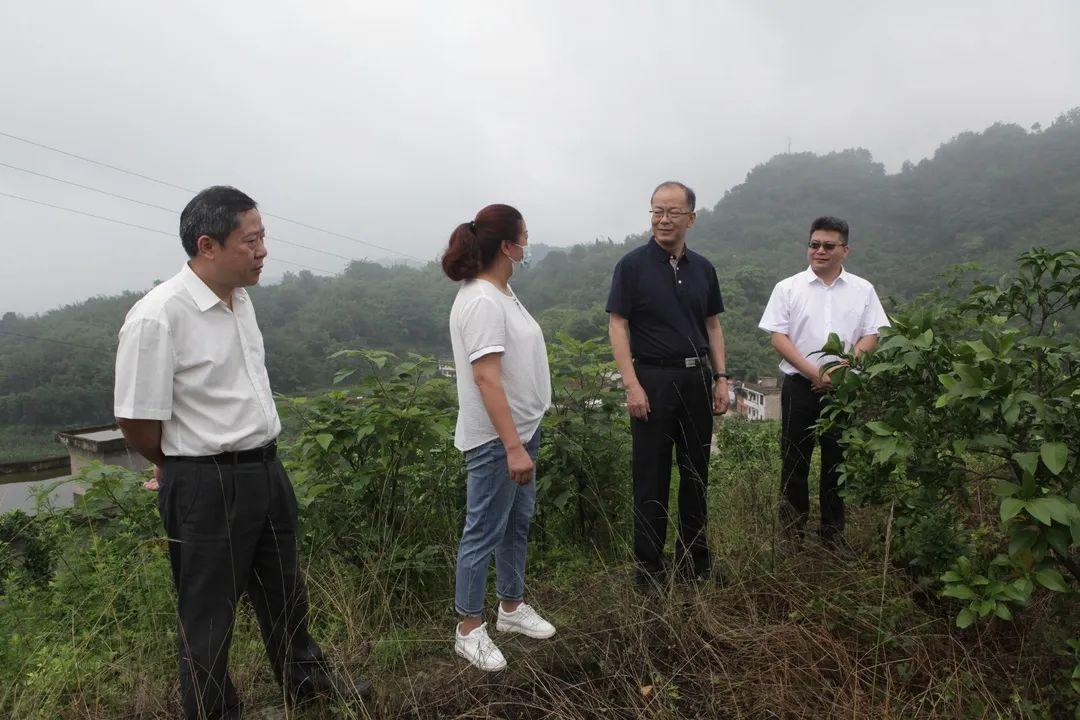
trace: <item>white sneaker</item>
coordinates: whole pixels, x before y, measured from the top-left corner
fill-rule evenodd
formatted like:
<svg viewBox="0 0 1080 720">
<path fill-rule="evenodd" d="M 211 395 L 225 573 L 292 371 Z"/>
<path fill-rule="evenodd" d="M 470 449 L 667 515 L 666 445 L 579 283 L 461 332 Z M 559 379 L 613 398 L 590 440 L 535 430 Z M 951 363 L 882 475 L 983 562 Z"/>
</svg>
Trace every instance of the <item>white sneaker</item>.
<svg viewBox="0 0 1080 720">
<path fill-rule="evenodd" d="M 555 634 L 556 628 L 549 622 L 540 616 L 532 607 L 525 603 L 521 603 L 515 611 L 508 613 L 503 610 L 500 603 L 496 628 L 501 632 L 518 633 L 534 639 L 544 639 L 549 638 Z"/>
<path fill-rule="evenodd" d="M 462 635 L 459 630 L 455 629 L 455 652 L 467 660 L 475 667 L 481 670 L 491 672 L 505 669 L 507 663 L 501 652 L 489 637 L 486 630 L 486 623 L 484 623 L 466 635 Z"/>
</svg>

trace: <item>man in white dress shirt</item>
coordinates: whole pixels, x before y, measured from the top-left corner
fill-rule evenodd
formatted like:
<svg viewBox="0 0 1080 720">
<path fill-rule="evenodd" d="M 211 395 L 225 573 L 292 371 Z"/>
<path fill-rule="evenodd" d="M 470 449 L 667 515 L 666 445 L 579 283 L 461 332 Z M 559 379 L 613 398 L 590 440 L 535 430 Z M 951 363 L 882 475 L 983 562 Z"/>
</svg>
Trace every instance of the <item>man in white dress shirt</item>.
<svg viewBox="0 0 1080 720">
<path fill-rule="evenodd" d="M 809 268 L 776 284 L 758 327 L 772 334 L 772 345 L 781 356 L 780 369 L 786 374 L 781 391 L 782 433 L 781 520 L 786 532 L 794 538 L 802 538 L 809 514 L 808 474 L 815 444 L 821 443 L 820 505 L 821 517 L 820 535 L 826 544 L 845 553 L 850 552 L 843 538 L 844 506 L 838 491 L 838 467 L 843 455 L 836 435 L 831 433 L 817 437 L 813 428 L 832 389 L 830 377 L 821 367 L 837 358 L 819 353 L 831 333 L 838 333 L 847 351 L 857 355 L 875 348 L 880 328 L 890 324 L 871 283 L 845 270 L 843 264 L 849 253 L 849 226 L 843 219 L 825 216 L 812 221 L 808 249 Z"/>
<path fill-rule="evenodd" d="M 277 455 L 276 438 L 281 428 L 264 363 L 263 341 L 246 287 L 258 283 L 266 256 L 265 231 L 255 201 L 235 188 L 218 186 L 201 191 L 183 210 L 180 221 L 181 242 L 190 259 L 175 276 L 155 287 L 131 308 L 121 329 L 116 363 L 114 413 L 126 439 L 153 464 L 158 488 L 158 506 L 169 540 L 169 554 L 177 596 L 181 698 L 186 718 L 238 718 L 243 710 L 226 667 L 237 603 L 245 593 L 253 604 L 275 676 L 293 700 L 369 693 L 371 687 L 361 679 L 350 685 L 336 679 L 307 629 L 307 593 L 297 554 L 297 504 L 290 481 Z"/>
</svg>

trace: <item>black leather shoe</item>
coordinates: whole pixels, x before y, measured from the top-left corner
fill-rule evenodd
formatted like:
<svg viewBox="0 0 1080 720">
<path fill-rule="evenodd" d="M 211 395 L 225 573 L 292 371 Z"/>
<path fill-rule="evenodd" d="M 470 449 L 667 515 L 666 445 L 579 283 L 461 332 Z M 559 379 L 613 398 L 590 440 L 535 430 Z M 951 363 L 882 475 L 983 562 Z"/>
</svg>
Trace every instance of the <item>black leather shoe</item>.
<svg viewBox="0 0 1080 720">
<path fill-rule="evenodd" d="M 633 586 L 638 593 L 646 597 L 654 598 L 663 596 L 666 592 L 667 588 L 667 582 L 665 573 L 650 573 L 639 569 L 635 571 L 633 579 Z"/>
<path fill-rule="evenodd" d="M 822 536 L 822 543 L 826 550 L 832 555 L 841 560 L 855 560 L 858 556 L 854 549 L 849 545 L 842 534 L 836 533 Z"/>
<path fill-rule="evenodd" d="M 371 682 L 361 676 L 345 677 L 331 671 L 318 678 L 306 677 L 300 685 L 292 689 L 289 694 L 294 703 L 301 704 L 312 702 L 341 700 L 347 703 L 358 702 L 363 702 L 371 698 L 373 688 Z"/>
</svg>

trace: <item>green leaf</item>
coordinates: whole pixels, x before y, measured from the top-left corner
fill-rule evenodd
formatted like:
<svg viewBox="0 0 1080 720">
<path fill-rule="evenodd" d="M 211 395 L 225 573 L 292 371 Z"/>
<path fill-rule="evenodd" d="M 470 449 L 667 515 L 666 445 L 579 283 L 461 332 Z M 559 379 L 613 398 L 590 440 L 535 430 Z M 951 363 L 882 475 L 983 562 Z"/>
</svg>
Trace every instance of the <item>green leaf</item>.
<svg viewBox="0 0 1080 720">
<path fill-rule="evenodd" d="M 993 359 L 994 355 L 986 345 L 980 340 L 962 343 L 973 350 L 976 361 L 981 362 L 987 360 Z"/>
<path fill-rule="evenodd" d="M 1070 542 L 1069 529 L 1058 525 L 1056 525 L 1045 532 L 1045 537 L 1049 545 L 1061 555 L 1067 557 L 1070 553 Z"/>
<path fill-rule="evenodd" d="M 552 501 L 554 505 L 561 510 L 563 509 L 572 496 L 572 490 L 566 489 Z"/>
<path fill-rule="evenodd" d="M 333 379 L 333 384 L 339 384 L 343 381 L 348 378 L 355 373 L 355 369 L 343 369 L 336 373 Z"/>
<path fill-rule="evenodd" d="M 873 462 L 876 464 L 885 464 L 897 454 L 897 447 L 898 445 L 897 438 L 881 438 L 868 444 L 875 450 Z"/>
<path fill-rule="evenodd" d="M 1024 508 L 1030 515 L 1038 520 L 1043 524 L 1048 526 L 1052 524 L 1052 517 L 1042 498 L 1038 498 L 1027 502 Z"/>
<path fill-rule="evenodd" d="M 1053 475 L 1058 475 L 1064 468 L 1067 462 L 1068 456 L 1068 450 L 1066 445 L 1061 442 L 1047 442 L 1042 444 L 1040 451 L 1040 456 L 1044 464 Z"/>
<path fill-rule="evenodd" d="M 1010 497 L 1015 495 L 1021 490 L 1020 486 L 1014 483 L 1006 481 L 998 481 L 992 489 L 993 494 L 1000 497 Z"/>
<path fill-rule="evenodd" d="M 1004 435 L 997 433 L 989 433 L 976 436 L 973 440 L 973 444 L 984 447 L 993 447 L 1006 449 L 1010 447 L 1009 441 Z"/>
<path fill-rule="evenodd" d="M 1002 416 L 1005 421 L 1007 426 L 1011 427 L 1016 423 L 1019 417 L 1020 410 L 1020 406 L 1015 397 L 1009 396 L 1001 404 Z"/>
<path fill-rule="evenodd" d="M 1013 497 L 1007 497 L 1002 502 L 1000 509 L 1000 517 L 1003 524 L 1016 515 L 1025 508 L 1025 501 L 1021 499 Z"/>
<path fill-rule="evenodd" d="M 971 588 L 966 585 L 960 584 L 953 584 L 945 587 L 941 592 L 941 596 L 950 597 L 962 600 L 973 599 L 975 595 Z"/>
<path fill-rule="evenodd" d="M 1014 534 L 1009 545 L 1009 552 L 1010 556 L 1014 556 L 1031 549 L 1039 537 L 1038 532 L 1026 528 Z"/>
<path fill-rule="evenodd" d="M 866 423 L 866 426 L 877 435 L 882 436 L 891 436 L 895 434 L 895 430 L 884 423 L 879 421 L 873 421 Z"/>
<path fill-rule="evenodd" d="M 1044 587 L 1050 590 L 1060 592 L 1067 592 L 1067 587 L 1063 577 L 1057 570 L 1048 568 L 1035 573 L 1036 580 Z"/>
<path fill-rule="evenodd" d="M 1038 499 L 1038 501 L 1047 511 L 1054 520 L 1066 526 L 1070 524 L 1075 518 L 1080 517 L 1080 511 L 1072 503 L 1061 497 L 1056 495 L 1048 495 Z"/>
<path fill-rule="evenodd" d="M 844 353 L 844 344 L 837 333 L 831 332 L 828 336 L 827 340 L 821 352 L 828 355 L 840 355 Z"/>
<path fill-rule="evenodd" d="M 330 445 L 334 439 L 332 434 L 324 433 L 316 436 L 316 440 L 323 450 L 328 450 Z"/>
<path fill-rule="evenodd" d="M 1022 470 L 1033 475 L 1035 474 L 1037 467 L 1039 455 L 1034 452 L 1024 452 L 1022 453 L 1014 453 L 1012 456 L 1013 460 L 1020 466 Z"/>
<path fill-rule="evenodd" d="M 998 602 L 995 607 L 994 612 L 997 617 L 1003 620 L 1010 621 L 1014 618 L 1007 604 L 1002 602 Z"/>
<path fill-rule="evenodd" d="M 919 349 L 929 349 L 933 342 L 934 334 L 932 329 L 928 329 L 912 341 L 913 346 Z"/>
<path fill-rule="evenodd" d="M 894 363 L 882 362 L 878 362 L 869 367 L 865 372 L 866 375 L 870 377 L 874 377 L 882 372 L 894 369 L 895 367 Z"/>
<path fill-rule="evenodd" d="M 950 583 L 953 582 L 959 582 L 963 580 L 962 576 L 955 572 L 950 570 L 944 573 L 940 578 L 942 582 Z"/>
<path fill-rule="evenodd" d="M 958 615 L 956 619 L 956 626 L 962 629 L 966 629 L 976 620 L 976 613 L 970 609 L 963 609 Z"/>
</svg>

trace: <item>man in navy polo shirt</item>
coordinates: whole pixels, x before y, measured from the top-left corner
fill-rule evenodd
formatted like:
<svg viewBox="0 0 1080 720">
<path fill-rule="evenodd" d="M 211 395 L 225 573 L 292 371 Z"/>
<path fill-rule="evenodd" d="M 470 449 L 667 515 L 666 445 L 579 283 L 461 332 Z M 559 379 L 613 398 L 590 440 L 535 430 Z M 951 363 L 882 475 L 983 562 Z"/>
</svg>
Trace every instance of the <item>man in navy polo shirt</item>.
<svg viewBox="0 0 1080 720">
<path fill-rule="evenodd" d="M 665 567 L 662 552 L 666 538 L 672 453 L 675 448 L 680 473 L 678 534 L 675 551 L 675 571 L 680 580 L 705 581 L 712 565 L 706 533 L 708 464 L 714 415 L 726 412 L 729 403 L 724 338 L 719 316 L 724 307 L 714 267 L 707 259 L 685 246 L 685 235 L 695 222 L 695 194 L 687 185 L 672 181 L 659 184 L 651 198 L 652 236 L 648 242 L 626 254 L 615 267 L 607 307 L 611 348 L 625 387 L 632 434 L 632 472 L 634 488 L 634 548 L 639 588 L 649 589 L 665 582 Z"/>
</svg>

